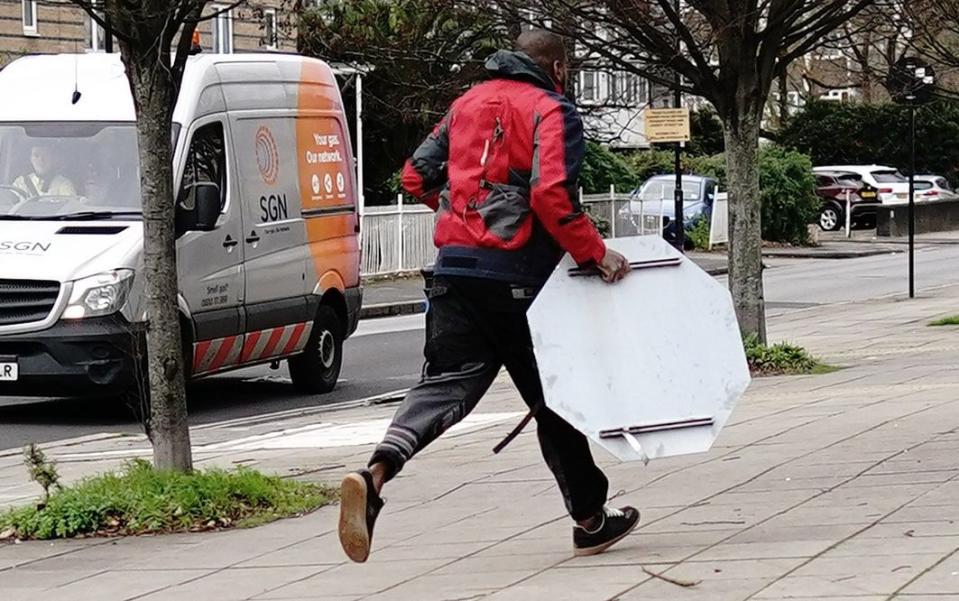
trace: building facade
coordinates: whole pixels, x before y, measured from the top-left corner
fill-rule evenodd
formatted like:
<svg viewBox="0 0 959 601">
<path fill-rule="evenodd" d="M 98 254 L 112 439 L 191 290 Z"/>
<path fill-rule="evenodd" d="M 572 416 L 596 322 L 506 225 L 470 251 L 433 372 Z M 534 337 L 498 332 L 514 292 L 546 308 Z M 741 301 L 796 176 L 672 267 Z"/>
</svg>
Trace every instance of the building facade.
<svg viewBox="0 0 959 601">
<path fill-rule="evenodd" d="M 21 56 L 33 54 L 91 52 L 105 52 L 110 46 L 104 29 L 84 11 L 67 0 L 0 0 L 0 68 Z M 281 0 L 257 0 L 226 11 L 230 4 L 211 4 L 206 11 L 208 18 L 198 25 L 204 52 L 294 51 L 296 42 L 288 31 L 288 3 Z M 114 43 L 113 50 L 119 51 Z"/>
</svg>

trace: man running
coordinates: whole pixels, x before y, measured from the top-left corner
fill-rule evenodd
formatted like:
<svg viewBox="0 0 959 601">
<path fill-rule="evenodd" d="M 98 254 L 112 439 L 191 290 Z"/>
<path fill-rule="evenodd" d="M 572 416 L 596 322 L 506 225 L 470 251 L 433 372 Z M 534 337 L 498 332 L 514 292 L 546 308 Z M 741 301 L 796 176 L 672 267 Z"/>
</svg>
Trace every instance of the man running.
<svg viewBox="0 0 959 601">
<path fill-rule="evenodd" d="M 608 480 L 592 459 L 587 438 L 546 407 L 525 312 L 566 251 L 581 265 L 598 267 L 607 283 L 619 281 L 630 269 L 625 257 L 607 248 L 577 200 L 577 181 L 584 155 L 583 125 L 575 106 L 562 93 L 566 85 L 567 59 L 563 38 L 544 30 L 531 30 L 518 37 L 514 51 L 498 51 L 485 63 L 491 78 L 460 96 L 403 169 L 403 187 L 439 213 L 434 239 L 439 251 L 428 296 L 426 361 L 421 382 L 410 391 L 365 469 L 347 475 L 342 482 L 339 537 L 347 556 L 359 563 L 369 557 L 374 525 L 383 503 L 379 493 L 410 458 L 471 412 L 504 366 L 524 399 L 536 415 L 538 437 L 546 463 L 553 472 L 573 521 L 573 543 L 576 556 L 600 553 L 629 534 L 639 522 L 639 512 L 630 506 L 619 510 L 606 507 Z"/>
</svg>

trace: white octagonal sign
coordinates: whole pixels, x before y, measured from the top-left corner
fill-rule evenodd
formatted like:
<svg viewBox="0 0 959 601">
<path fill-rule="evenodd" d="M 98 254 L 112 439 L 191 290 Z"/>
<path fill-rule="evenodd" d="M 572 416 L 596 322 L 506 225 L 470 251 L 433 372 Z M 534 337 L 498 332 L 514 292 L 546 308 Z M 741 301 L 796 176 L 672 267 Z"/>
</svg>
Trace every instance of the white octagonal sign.
<svg viewBox="0 0 959 601">
<path fill-rule="evenodd" d="M 567 254 L 530 309 L 528 315 L 547 406 L 621 460 L 641 460 L 708 451 L 751 380 L 731 296 L 727 289 L 657 235 L 607 240 L 609 247 L 623 253 L 635 268 L 623 281 L 610 285 L 595 275 L 573 275 L 579 271 Z"/>
</svg>

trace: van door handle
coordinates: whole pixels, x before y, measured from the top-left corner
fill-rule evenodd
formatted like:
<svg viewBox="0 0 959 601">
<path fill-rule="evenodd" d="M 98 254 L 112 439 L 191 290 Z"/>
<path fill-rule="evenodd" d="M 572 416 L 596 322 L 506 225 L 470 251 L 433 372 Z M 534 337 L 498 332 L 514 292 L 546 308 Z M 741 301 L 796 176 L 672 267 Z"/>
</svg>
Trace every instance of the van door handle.
<svg viewBox="0 0 959 601">
<path fill-rule="evenodd" d="M 246 242 L 249 244 L 253 244 L 260 241 L 260 238 L 255 231 L 252 231 L 249 237 L 246 238 Z"/>
<path fill-rule="evenodd" d="M 232 239 L 232 237 L 228 235 L 222 244 L 224 248 L 230 249 L 238 245 L 240 243 L 236 240 Z"/>
</svg>

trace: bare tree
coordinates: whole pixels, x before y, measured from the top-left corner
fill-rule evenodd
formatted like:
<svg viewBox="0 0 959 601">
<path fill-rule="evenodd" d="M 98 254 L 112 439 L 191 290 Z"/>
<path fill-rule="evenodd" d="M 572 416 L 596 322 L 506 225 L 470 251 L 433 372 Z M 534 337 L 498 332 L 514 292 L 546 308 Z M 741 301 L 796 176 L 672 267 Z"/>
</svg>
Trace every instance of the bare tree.
<svg viewBox="0 0 959 601">
<path fill-rule="evenodd" d="M 172 118 L 197 23 L 215 15 L 205 14 L 206 0 L 69 0 L 80 7 L 117 39 L 122 59 L 130 85 L 136 113 L 144 229 L 144 277 L 146 289 L 145 307 L 148 319 L 147 344 L 150 407 L 147 426 L 157 467 L 186 471 L 193 468 L 187 417 L 184 363 L 180 319 L 178 311 L 172 130 Z"/>
<path fill-rule="evenodd" d="M 911 50 L 924 57 L 937 69 L 937 84 L 942 95 L 954 99 L 959 97 L 959 0 L 910 0 L 905 3 L 904 10 L 910 21 L 913 31 Z"/>
<path fill-rule="evenodd" d="M 819 49 L 811 53 L 800 63 L 801 76 L 812 90 L 856 89 L 860 101 L 871 103 L 888 99 L 884 84 L 890 69 L 909 47 L 914 26 L 906 9 L 910 3 L 903 0 L 877 0 L 859 14 L 847 21 L 827 38 Z"/>
<path fill-rule="evenodd" d="M 764 111 L 774 82 L 786 74 L 789 65 L 823 43 L 828 36 L 877 0 L 683 0 L 524 0 L 522 12 L 531 23 L 549 25 L 573 39 L 588 52 L 625 71 L 636 73 L 662 86 L 673 89 L 675 73 L 681 75 L 681 91 L 708 100 L 722 119 L 726 138 L 728 180 L 730 196 L 730 246 L 729 281 L 742 330 L 765 340 L 765 314 L 762 277 L 758 145 Z"/>
</svg>

